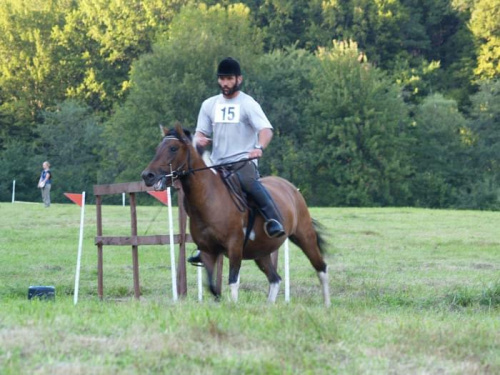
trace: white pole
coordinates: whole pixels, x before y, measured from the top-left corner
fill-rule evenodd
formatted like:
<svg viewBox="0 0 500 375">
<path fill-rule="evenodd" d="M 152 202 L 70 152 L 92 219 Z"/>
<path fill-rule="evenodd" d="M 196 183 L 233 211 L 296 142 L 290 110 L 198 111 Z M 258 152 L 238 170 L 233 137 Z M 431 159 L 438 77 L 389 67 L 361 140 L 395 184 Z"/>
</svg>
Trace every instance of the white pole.
<svg viewBox="0 0 500 375">
<path fill-rule="evenodd" d="M 197 272 L 198 288 L 198 300 L 201 302 L 203 299 L 203 294 L 202 275 L 202 267 L 196 267 L 198 268 Z"/>
<path fill-rule="evenodd" d="M 285 271 L 285 300 L 286 302 L 290 302 L 290 294 L 289 265 L 289 241 L 287 238 L 284 245 L 285 249 L 284 253 Z"/>
<path fill-rule="evenodd" d="M 122 205 L 124 208 L 125 204 L 125 193 L 122 193 Z"/>
<path fill-rule="evenodd" d="M 82 192 L 82 203 L 81 212 L 80 229 L 79 240 L 78 251 L 76 271 L 75 282 L 74 301 L 74 305 L 76 305 L 78 300 L 79 283 L 80 271 L 81 259 L 83 239 L 84 216 L 85 208 L 85 192 Z"/>
<path fill-rule="evenodd" d="M 170 186 L 168 189 L 167 187 L 168 209 L 169 220 L 170 242 L 170 251 L 171 265 L 172 283 L 172 287 L 173 301 L 177 301 L 178 298 L 177 291 L 176 275 L 175 258 L 174 234 L 173 224 L 171 198 Z"/>
<path fill-rule="evenodd" d="M 13 180 L 12 196 L 12 203 L 16 202 L 15 201 L 15 184 L 16 180 Z"/>
</svg>

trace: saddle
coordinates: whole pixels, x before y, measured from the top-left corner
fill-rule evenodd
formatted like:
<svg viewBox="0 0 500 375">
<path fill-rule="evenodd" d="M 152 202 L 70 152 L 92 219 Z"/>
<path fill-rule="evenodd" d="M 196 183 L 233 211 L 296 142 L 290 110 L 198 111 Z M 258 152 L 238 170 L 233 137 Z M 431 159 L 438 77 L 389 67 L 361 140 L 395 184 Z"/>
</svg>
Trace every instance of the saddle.
<svg viewBox="0 0 500 375">
<path fill-rule="evenodd" d="M 240 182 L 234 170 L 223 167 L 217 170 L 220 177 L 224 183 L 230 194 L 231 198 L 236 206 L 240 212 L 245 212 L 250 206 L 249 198 L 247 194 L 243 190 L 241 186 Z"/>
<path fill-rule="evenodd" d="M 257 205 L 253 201 L 243 190 L 240 182 L 234 170 L 225 168 L 217 168 L 218 173 L 225 185 L 233 202 L 239 211 L 248 213 L 248 220 L 245 235 L 243 249 L 245 247 L 252 231 L 258 211 Z"/>
</svg>

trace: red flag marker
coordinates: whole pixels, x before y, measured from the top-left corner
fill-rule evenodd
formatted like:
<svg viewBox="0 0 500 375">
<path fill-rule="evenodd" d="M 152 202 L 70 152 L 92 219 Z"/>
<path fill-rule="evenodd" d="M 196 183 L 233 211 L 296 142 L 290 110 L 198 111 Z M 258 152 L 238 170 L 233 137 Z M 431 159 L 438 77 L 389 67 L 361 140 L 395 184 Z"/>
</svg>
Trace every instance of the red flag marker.
<svg viewBox="0 0 500 375">
<path fill-rule="evenodd" d="M 82 207 L 83 200 L 83 196 L 82 194 L 68 193 L 64 193 L 64 195 L 76 204 Z"/>
<path fill-rule="evenodd" d="M 148 191 L 148 193 L 164 204 L 167 205 L 168 205 L 168 200 L 167 191 L 165 190 L 163 191 Z"/>
</svg>

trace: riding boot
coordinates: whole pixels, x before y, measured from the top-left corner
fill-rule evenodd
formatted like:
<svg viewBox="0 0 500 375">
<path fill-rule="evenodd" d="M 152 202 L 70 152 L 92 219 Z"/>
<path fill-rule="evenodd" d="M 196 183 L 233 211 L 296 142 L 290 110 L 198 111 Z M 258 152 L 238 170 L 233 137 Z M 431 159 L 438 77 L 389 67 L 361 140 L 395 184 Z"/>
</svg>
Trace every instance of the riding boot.
<svg viewBox="0 0 500 375">
<path fill-rule="evenodd" d="M 274 238 L 286 235 L 282 223 L 282 218 L 272 198 L 265 187 L 258 180 L 252 181 L 251 190 L 247 192 L 253 199 L 257 205 L 259 210 L 265 219 L 264 230 L 269 237 Z"/>
<path fill-rule="evenodd" d="M 190 256 L 187 260 L 191 265 L 196 266 L 203 266 L 202 260 L 201 257 L 201 252 L 202 251 L 198 250 L 197 251 L 194 255 Z"/>
</svg>

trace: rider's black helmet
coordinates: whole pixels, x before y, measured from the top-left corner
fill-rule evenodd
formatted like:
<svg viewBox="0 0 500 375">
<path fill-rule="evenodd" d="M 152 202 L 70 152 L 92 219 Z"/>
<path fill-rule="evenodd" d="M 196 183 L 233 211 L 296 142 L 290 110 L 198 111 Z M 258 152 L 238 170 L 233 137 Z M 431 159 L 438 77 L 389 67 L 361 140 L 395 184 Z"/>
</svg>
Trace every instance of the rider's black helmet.
<svg viewBox="0 0 500 375">
<path fill-rule="evenodd" d="M 230 57 L 227 57 L 220 62 L 218 66 L 217 72 L 217 76 L 239 76 L 241 75 L 241 71 L 240 66 L 238 61 Z"/>
</svg>

